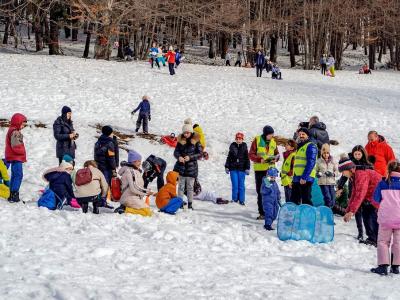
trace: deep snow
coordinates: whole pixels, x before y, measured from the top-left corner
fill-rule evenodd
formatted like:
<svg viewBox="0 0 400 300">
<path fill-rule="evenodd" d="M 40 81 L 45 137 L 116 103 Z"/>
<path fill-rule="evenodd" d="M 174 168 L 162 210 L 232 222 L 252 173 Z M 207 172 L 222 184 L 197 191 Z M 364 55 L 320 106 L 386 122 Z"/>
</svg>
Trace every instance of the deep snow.
<svg viewBox="0 0 400 300">
<path fill-rule="evenodd" d="M 397 288 L 399 277 L 391 276 L 384 279 L 368 272 L 376 263 L 376 249 L 356 243 L 356 223 L 345 224 L 337 217 L 335 242 L 323 245 L 313 245 L 307 242 L 279 242 L 275 232 L 266 232 L 257 217 L 254 175 L 247 177 L 247 204 L 245 208 L 234 204 L 224 206 L 195 202 L 193 212 L 183 211 L 174 216 L 157 213 L 151 218 L 115 215 L 104 210 L 100 216 L 68 210 L 54 212 L 37 208 L 34 202 L 13 205 L 0 201 L 0 299 L 46 298 L 67 299 L 144 299 L 186 298 L 270 299 L 399 299 L 400 292 Z M 152 111 L 151 131 L 157 133 L 179 132 L 185 118 L 190 117 L 201 124 L 206 134 L 210 161 L 200 162 L 200 179 L 203 187 L 229 199 L 230 181 L 223 168 L 229 144 L 238 130 L 243 131 L 250 147 L 251 139 L 267 124 L 271 124 L 278 135 L 291 136 L 298 123 L 317 113 L 327 125 L 332 138 L 341 142 L 333 151 L 336 156 L 358 144 L 365 144 L 367 132 L 373 128 L 383 134 L 399 155 L 398 123 L 400 86 L 398 73 L 390 72 L 374 72 L 372 76 L 360 75 L 353 71 L 340 71 L 336 78 L 321 77 L 318 71 L 283 70 L 283 81 L 273 81 L 269 78 L 255 78 L 255 70 L 181 64 L 175 77 L 170 77 L 165 69 L 152 71 L 146 63 L 127 63 L 86 60 L 69 57 L 14 55 L 2 53 L 0 57 L 0 98 L 2 102 L 1 117 L 9 118 L 14 112 L 22 112 L 32 120 L 40 120 L 49 125 L 48 129 L 26 128 L 24 132 L 29 161 L 25 166 L 25 176 L 21 191 L 23 200 L 37 200 L 37 191 L 43 187 L 42 172 L 57 163 L 51 126 L 64 104 L 72 107 L 75 127 L 79 133 L 77 157 L 78 165 L 92 158 L 96 132 L 90 125 L 100 122 L 132 130 L 134 125 L 129 113 L 146 93 L 151 97 Z M 174 162 L 171 148 L 153 144 L 145 140 L 136 139 L 129 145 L 145 157 L 152 153 L 165 157 L 171 170 Z M 5 130 L 0 130 L 0 148 L 4 149 Z"/>
</svg>

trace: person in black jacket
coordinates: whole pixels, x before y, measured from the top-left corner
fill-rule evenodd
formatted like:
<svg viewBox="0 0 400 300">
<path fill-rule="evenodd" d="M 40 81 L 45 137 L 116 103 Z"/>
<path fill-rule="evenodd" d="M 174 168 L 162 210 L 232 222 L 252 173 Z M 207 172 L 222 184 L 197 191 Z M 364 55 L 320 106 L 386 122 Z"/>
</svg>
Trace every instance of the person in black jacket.
<svg viewBox="0 0 400 300">
<path fill-rule="evenodd" d="M 70 206 L 71 199 L 74 198 L 74 194 L 72 184 L 71 172 L 73 171 L 73 165 L 64 161 L 58 166 L 60 167 L 53 168 L 46 171 L 43 175 L 44 179 L 49 182 L 49 188 L 55 193 L 56 197 L 56 207 L 61 207 L 65 201 Z"/>
<path fill-rule="evenodd" d="M 164 185 L 164 173 L 167 165 L 166 161 L 159 157 L 153 156 L 155 155 L 150 155 L 142 164 L 143 173 L 144 187 L 145 188 L 147 188 L 150 182 L 151 183 L 156 177 L 157 179 L 157 186 L 158 192 Z"/>
<path fill-rule="evenodd" d="M 71 121 L 72 114 L 72 110 L 67 106 L 62 107 L 62 115 L 56 119 L 53 125 L 53 133 L 56 140 L 57 141 L 56 146 L 56 156 L 59 160 L 60 164 L 64 155 L 66 154 L 70 155 L 75 160 L 75 155 L 76 145 L 75 141 L 79 135 L 75 131 L 72 120 Z"/>
<path fill-rule="evenodd" d="M 365 149 L 362 145 L 358 145 L 353 148 L 351 153 L 349 153 L 349 157 L 356 166 L 356 170 L 374 169 L 373 164 L 368 160 L 368 156 Z M 355 215 L 358 232 L 357 238 L 361 243 L 364 242 L 363 230 L 362 207 L 361 205 Z M 336 195 L 338 198 L 342 195 L 344 188 L 349 178 L 342 176 L 339 180 Z M 352 186 L 353 185 L 349 184 L 349 194 L 348 196 L 350 199 L 352 191 Z"/>
<path fill-rule="evenodd" d="M 180 174 L 178 192 L 178 197 L 184 198 L 185 186 L 187 190 L 188 206 L 189 209 L 193 209 L 192 205 L 193 199 L 193 194 L 194 182 L 198 175 L 198 164 L 197 160 L 201 158 L 203 154 L 199 135 L 193 131 L 193 127 L 189 124 L 185 124 L 182 129 L 182 134 L 178 136 L 178 142 L 174 152 L 174 156 L 177 160 L 173 170 Z"/>
<path fill-rule="evenodd" d="M 244 137 L 243 133 L 238 132 L 235 137 L 235 141 L 230 145 L 229 152 L 225 165 L 226 174 L 230 174 L 230 177 L 232 185 L 232 202 L 239 202 L 239 204 L 244 205 L 245 203 L 245 176 L 249 175 L 250 167 L 250 161 L 248 155 L 248 149 L 247 144 L 243 142 Z"/>
<path fill-rule="evenodd" d="M 116 137 L 113 136 L 113 129 L 109 126 L 102 126 L 102 134 L 99 138 L 95 145 L 94 150 L 94 159 L 98 166 L 98 168 L 104 175 L 108 184 L 111 185 L 111 178 L 116 176 L 116 169 L 118 165 L 119 161 L 119 149 Z"/>
<path fill-rule="evenodd" d="M 326 129 L 326 125 L 322 122 L 320 122 L 318 116 L 314 116 L 310 118 L 309 122 L 302 122 L 300 123 L 298 128 L 308 128 L 310 136 L 309 135 L 311 142 L 312 142 L 317 145 L 319 151 L 319 153 L 321 149 L 323 144 L 330 144 L 330 140 L 329 135 Z M 295 140 L 297 140 L 298 135 L 296 131 L 293 138 Z"/>
</svg>

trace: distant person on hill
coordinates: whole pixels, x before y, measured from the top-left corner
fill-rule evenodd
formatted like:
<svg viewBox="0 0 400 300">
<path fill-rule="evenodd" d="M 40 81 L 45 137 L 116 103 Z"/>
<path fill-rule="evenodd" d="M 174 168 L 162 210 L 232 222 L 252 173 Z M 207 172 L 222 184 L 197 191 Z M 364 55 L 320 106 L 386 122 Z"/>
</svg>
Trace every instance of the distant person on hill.
<svg viewBox="0 0 400 300">
<path fill-rule="evenodd" d="M 235 68 L 237 66 L 241 67 L 242 63 L 242 55 L 240 51 L 239 53 L 238 51 L 236 60 L 235 64 Z"/>
<path fill-rule="evenodd" d="M 56 155 L 59 160 L 60 164 L 64 155 L 66 154 L 70 155 L 75 160 L 75 155 L 76 145 L 75 141 L 80 136 L 76 132 L 73 125 L 72 118 L 72 110 L 67 106 L 62 107 L 61 115 L 55 121 L 53 125 L 53 134 L 56 140 Z"/>
<path fill-rule="evenodd" d="M 320 59 L 321 74 L 324 75 L 326 75 L 327 65 L 327 59 L 325 54 L 323 54 Z"/>
<path fill-rule="evenodd" d="M 336 63 L 335 59 L 331 53 L 330 55 L 327 62 L 327 66 L 329 70 L 330 74 L 331 77 L 335 77 L 335 61 Z"/>
<path fill-rule="evenodd" d="M 175 75 L 175 71 L 176 55 L 175 50 L 174 52 L 172 45 L 171 47 L 170 45 L 169 50 L 165 56 L 168 62 L 169 69 L 170 75 Z"/>
<path fill-rule="evenodd" d="M 158 46 L 157 48 L 156 43 L 153 43 L 152 48 L 150 48 L 150 53 L 149 53 L 151 65 L 151 68 L 155 67 L 154 66 L 154 62 L 157 66 L 159 70 L 160 68 L 160 66 L 157 58 L 158 52 Z"/>
<path fill-rule="evenodd" d="M 148 133 L 148 123 L 151 119 L 151 108 L 148 95 L 147 97 L 145 94 L 142 98 L 142 100 L 139 104 L 137 108 L 130 113 L 133 115 L 138 111 L 139 111 L 139 115 L 136 124 L 136 130 L 134 131 L 138 132 L 143 123 L 143 133 Z"/>
<path fill-rule="evenodd" d="M 229 52 L 227 52 L 225 58 L 225 65 L 227 66 L 231 66 L 230 62 L 231 58 L 231 56 Z"/>
<path fill-rule="evenodd" d="M 277 64 L 274 64 L 272 67 L 272 79 L 276 79 L 281 80 L 282 78 L 281 71 Z"/>
<path fill-rule="evenodd" d="M 256 67 L 256 71 L 257 77 L 262 77 L 262 71 L 264 67 L 265 61 L 265 57 L 261 50 L 259 50 L 256 55 L 255 58 L 254 62 Z"/>
<path fill-rule="evenodd" d="M 359 71 L 360 74 L 372 74 L 372 73 L 367 64 L 365 63 L 364 65 Z"/>
<path fill-rule="evenodd" d="M 181 53 L 178 47 L 175 51 L 175 68 L 178 68 L 179 64 L 180 65 L 182 57 Z"/>
</svg>

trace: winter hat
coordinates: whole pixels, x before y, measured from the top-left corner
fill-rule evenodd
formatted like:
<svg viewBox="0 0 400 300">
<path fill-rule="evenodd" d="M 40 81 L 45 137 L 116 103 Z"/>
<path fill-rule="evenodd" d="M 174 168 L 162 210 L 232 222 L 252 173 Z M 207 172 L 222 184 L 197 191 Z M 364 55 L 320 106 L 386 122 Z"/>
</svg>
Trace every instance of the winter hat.
<svg viewBox="0 0 400 300">
<path fill-rule="evenodd" d="M 67 113 L 72 112 L 71 108 L 67 106 L 65 106 L 63 107 L 61 113 L 62 111 L 62 115 L 66 115 Z"/>
<path fill-rule="evenodd" d="M 267 176 L 274 177 L 278 177 L 279 173 L 277 169 L 273 167 L 273 168 L 268 169 L 267 172 Z"/>
<path fill-rule="evenodd" d="M 190 118 L 188 118 L 184 120 L 184 124 L 187 124 L 192 125 L 193 123 L 192 119 Z"/>
<path fill-rule="evenodd" d="M 302 128 L 298 129 L 298 133 L 302 132 L 305 133 L 308 137 L 310 135 L 309 132 L 308 128 L 304 127 L 300 127 Z"/>
<path fill-rule="evenodd" d="M 244 134 L 240 132 L 238 132 L 237 134 L 236 132 L 235 139 L 237 139 L 239 138 L 243 140 L 244 138 Z"/>
<path fill-rule="evenodd" d="M 68 163 L 73 163 L 74 160 L 70 155 L 66 154 L 62 157 L 62 161 L 64 161 Z"/>
<path fill-rule="evenodd" d="M 113 132 L 113 131 L 112 127 L 111 127 L 107 125 L 105 126 L 103 126 L 102 129 L 102 134 L 106 136 L 110 136 Z"/>
<path fill-rule="evenodd" d="M 60 165 L 61 168 L 65 170 L 68 169 L 72 169 L 74 168 L 72 164 L 68 162 L 64 161 L 62 161 Z"/>
<path fill-rule="evenodd" d="M 128 155 L 128 162 L 131 163 L 135 161 L 140 161 L 142 160 L 142 156 L 137 152 L 133 150 L 129 150 Z"/>
<path fill-rule="evenodd" d="M 266 135 L 274 134 L 274 130 L 271 126 L 267 125 L 263 128 L 263 135 L 268 136 Z"/>
<path fill-rule="evenodd" d="M 354 168 L 356 168 L 356 166 L 352 160 L 351 161 L 347 154 L 342 154 L 340 157 L 338 168 L 339 172 L 344 172 L 342 171 L 350 170 Z"/>
<path fill-rule="evenodd" d="M 193 133 L 193 128 L 191 124 L 185 124 L 182 128 L 182 133 L 188 132 Z"/>
</svg>

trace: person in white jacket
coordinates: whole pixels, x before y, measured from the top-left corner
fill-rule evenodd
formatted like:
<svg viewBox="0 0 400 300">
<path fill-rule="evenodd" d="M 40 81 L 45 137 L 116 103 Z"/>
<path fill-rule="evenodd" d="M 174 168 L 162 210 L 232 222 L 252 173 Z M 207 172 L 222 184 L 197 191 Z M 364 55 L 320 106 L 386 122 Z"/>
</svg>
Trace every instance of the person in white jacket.
<svg viewBox="0 0 400 300">
<path fill-rule="evenodd" d="M 324 198 L 325 206 L 332 208 L 335 204 L 336 196 L 335 187 L 337 178 L 338 170 L 337 164 L 334 162 L 333 158 L 330 153 L 330 148 L 329 144 L 323 144 L 321 150 L 321 158 L 318 159 L 316 163 L 317 176 L 318 180 L 318 184 L 320 187 Z"/>
</svg>

